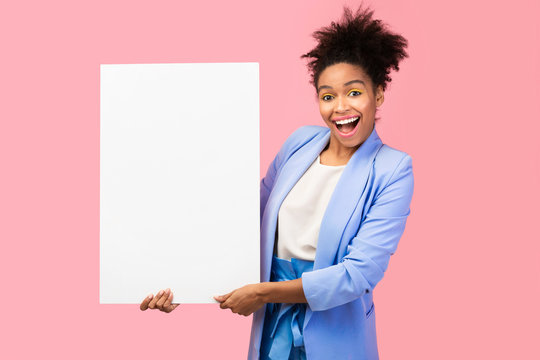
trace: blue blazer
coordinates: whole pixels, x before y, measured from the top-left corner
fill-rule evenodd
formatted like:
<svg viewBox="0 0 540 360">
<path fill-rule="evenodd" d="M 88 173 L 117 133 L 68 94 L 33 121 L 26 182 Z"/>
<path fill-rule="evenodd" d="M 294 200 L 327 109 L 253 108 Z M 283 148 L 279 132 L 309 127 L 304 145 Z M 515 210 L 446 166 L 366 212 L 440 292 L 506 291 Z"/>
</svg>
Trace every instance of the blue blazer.
<svg viewBox="0 0 540 360">
<path fill-rule="evenodd" d="M 378 359 L 375 323 L 375 315 L 372 292 L 376 284 L 382 279 L 391 255 L 395 252 L 405 227 L 413 192 L 412 158 L 405 153 L 383 144 L 374 128 L 371 134 L 353 155 L 347 164 L 332 195 L 321 223 L 313 271 L 302 274 L 303 289 L 308 303 L 303 331 L 307 360 L 350 359 Z M 261 282 L 269 281 L 279 209 L 287 194 L 325 147 L 330 140 L 330 128 L 318 126 L 304 126 L 294 132 L 286 141 L 269 167 L 266 175 L 261 182 Z M 248 359 L 258 359 L 265 310 L 265 306 L 254 313 L 251 334 Z"/>
</svg>

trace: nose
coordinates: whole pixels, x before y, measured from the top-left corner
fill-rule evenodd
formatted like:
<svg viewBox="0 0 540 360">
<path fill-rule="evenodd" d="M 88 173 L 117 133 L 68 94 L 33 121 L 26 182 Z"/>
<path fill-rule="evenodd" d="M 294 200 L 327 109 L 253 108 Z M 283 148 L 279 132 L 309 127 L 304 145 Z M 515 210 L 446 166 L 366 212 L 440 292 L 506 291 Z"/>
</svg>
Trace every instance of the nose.
<svg viewBox="0 0 540 360">
<path fill-rule="evenodd" d="M 342 96 L 338 96 L 335 103 L 336 105 L 335 111 L 339 113 L 344 112 L 350 109 L 349 103 L 347 98 Z"/>
</svg>

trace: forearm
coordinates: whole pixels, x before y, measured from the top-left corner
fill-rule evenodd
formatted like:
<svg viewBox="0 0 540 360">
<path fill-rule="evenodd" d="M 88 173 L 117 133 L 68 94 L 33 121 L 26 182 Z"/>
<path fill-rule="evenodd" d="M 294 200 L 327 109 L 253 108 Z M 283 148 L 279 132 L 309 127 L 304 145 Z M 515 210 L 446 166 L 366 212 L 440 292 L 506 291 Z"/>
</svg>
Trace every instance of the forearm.
<svg viewBox="0 0 540 360">
<path fill-rule="evenodd" d="M 275 282 L 265 282 L 260 284 L 260 295 L 265 303 L 307 303 L 306 297 L 305 297 L 302 284 L 302 280 L 300 277 L 299 279 Z"/>
</svg>

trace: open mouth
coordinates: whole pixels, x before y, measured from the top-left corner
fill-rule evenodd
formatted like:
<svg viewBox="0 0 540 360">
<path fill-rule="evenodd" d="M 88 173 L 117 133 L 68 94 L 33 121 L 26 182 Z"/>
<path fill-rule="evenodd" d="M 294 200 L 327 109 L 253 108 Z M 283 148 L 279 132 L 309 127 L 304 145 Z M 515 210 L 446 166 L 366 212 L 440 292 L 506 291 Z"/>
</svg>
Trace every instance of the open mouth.
<svg viewBox="0 0 540 360">
<path fill-rule="evenodd" d="M 338 131 L 343 134 L 348 134 L 354 131 L 356 128 L 359 122 L 360 117 L 355 117 L 347 119 L 338 121 L 335 122 Z"/>
</svg>

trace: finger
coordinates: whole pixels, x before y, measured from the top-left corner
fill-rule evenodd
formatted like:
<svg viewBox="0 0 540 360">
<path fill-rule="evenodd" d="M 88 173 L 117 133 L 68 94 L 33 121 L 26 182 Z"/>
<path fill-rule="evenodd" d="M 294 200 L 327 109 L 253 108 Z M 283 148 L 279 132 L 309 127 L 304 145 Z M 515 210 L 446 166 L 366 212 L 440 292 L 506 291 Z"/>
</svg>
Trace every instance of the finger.
<svg viewBox="0 0 540 360">
<path fill-rule="evenodd" d="M 227 300 L 234 291 L 231 292 L 224 295 L 214 296 L 214 299 L 219 302 L 221 303 Z"/>
<path fill-rule="evenodd" d="M 160 290 L 156 295 L 150 302 L 148 306 L 149 308 L 154 309 L 156 308 L 156 304 L 160 299 L 164 292 L 163 290 Z"/>
<path fill-rule="evenodd" d="M 164 310 L 164 304 L 167 300 L 170 294 L 170 289 L 166 289 L 163 294 L 161 298 L 157 301 L 156 306 L 159 310 Z"/>
<path fill-rule="evenodd" d="M 140 305 L 140 310 L 142 310 L 143 311 L 148 309 L 148 305 L 153 297 L 153 294 L 149 294 L 143 301 Z"/>
<path fill-rule="evenodd" d="M 172 291 L 169 291 L 169 294 L 166 299 L 163 305 L 163 308 L 168 309 L 171 307 L 172 299 L 173 299 L 173 295 Z"/>
<path fill-rule="evenodd" d="M 172 312 L 179 304 L 174 304 L 170 305 L 169 307 L 167 307 L 165 311 L 168 313 Z"/>
<path fill-rule="evenodd" d="M 226 309 L 231 308 L 231 302 L 226 300 L 224 301 L 220 304 L 220 308 L 222 309 Z"/>
</svg>

